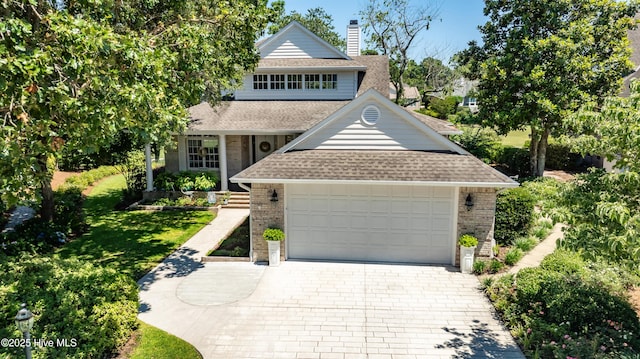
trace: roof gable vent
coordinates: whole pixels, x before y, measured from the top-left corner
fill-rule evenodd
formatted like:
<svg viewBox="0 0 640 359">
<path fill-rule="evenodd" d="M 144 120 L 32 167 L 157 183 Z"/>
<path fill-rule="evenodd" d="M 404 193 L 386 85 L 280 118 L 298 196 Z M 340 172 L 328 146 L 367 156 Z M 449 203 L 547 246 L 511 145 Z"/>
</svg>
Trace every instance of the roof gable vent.
<svg viewBox="0 0 640 359">
<path fill-rule="evenodd" d="M 370 106 L 365 107 L 362 112 L 361 117 L 362 122 L 366 125 L 371 126 L 375 125 L 378 121 L 380 117 L 380 111 L 377 106 L 372 105 L 368 105 Z"/>
</svg>

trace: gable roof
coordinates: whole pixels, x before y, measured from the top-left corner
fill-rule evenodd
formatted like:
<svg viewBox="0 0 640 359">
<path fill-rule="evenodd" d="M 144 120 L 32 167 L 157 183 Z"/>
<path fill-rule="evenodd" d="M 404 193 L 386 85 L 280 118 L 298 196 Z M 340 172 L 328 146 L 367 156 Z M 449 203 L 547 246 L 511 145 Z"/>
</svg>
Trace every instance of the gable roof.
<svg viewBox="0 0 640 359">
<path fill-rule="evenodd" d="M 366 72 L 359 74 L 359 86 L 357 94 L 359 96 L 368 90 L 372 88 L 376 90 L 382 94 L 386 94 L 388 91 L 388 82 L 390 78 L 389 67 L 389 58 L 385 55 L 363 55 L 359 56 L 354 56 L 352 59 L 366 66 Z"/>
<path fill-rule="evenodd" d="M 271 46 L 277 48 L 281 46 L 285 43 L 297 33 L 304 37 L 313 44 L 323 49 L 326 54 L 323 58 L 346 59 L 350 59 L 347 55 L 337 49 L 332 45 L 309 30 L 297 21 L 293 21 L 270 37 L 257 43 L 256 44 L 260 53 L 262 58 L 268 57 L 269 54 L 264 54 Z"/>
<path fill-rule="evenodd" d="M 385 96 L 374 90 L 370 89 L 338 110 L 287 145 L 281 148 L 278 152 L 284 152 L 303 149 L 349 148 L 386 149 L 429 150 L 451 151 L 457 153 L 467 153 L 464 149 L 442 136 L 434 129 L 401 107 L 392 102 Z M 384 110 L 377 109 L 381 119 L 376 125 L 367 125 L 359 114 L 367 108 L 376 106 Z"/>
</svg>

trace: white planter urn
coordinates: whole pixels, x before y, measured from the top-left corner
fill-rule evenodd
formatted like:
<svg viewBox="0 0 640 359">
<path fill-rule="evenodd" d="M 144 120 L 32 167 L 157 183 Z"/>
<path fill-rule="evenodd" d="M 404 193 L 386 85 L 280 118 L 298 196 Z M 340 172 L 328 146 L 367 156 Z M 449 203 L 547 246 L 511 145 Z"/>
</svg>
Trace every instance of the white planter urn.
<svg viewBox="0 0 640 359">
<path fill-rule="evenodd" d="M 280 264 L 280 241 L 275 241 L 269 240 L 267 241 L 268 245 L 269 261 L 269 266 L 279 266 Z"/>
<path fill-rule="evenodd" d="M 472 273 L 474 260 L 474 255 L 476 247 L 468 247 L 460 246 L 460 267 L 462 273 Z"/>
</svg>

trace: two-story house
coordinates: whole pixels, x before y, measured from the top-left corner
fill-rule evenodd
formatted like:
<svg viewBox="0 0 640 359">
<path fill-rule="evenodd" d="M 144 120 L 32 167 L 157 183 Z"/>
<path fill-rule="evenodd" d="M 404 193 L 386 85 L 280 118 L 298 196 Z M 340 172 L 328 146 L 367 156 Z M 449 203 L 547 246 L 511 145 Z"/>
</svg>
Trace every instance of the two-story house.
<svg viewBox="0 0 640 359">
<path fill-rule="evenodd" d="M 257 43 L 261 58 L 255 72 L 246 75 L 243 87 L 234 93 L 234 98 L 215 107 L 202 103 L 189 109 L 192 120 L 187 131 L 177 137 L 177 147 L 166 152 L 166 169 L 170 171 L 189 170 L 219 171 L 222 191 L 232 187 L 250 190 L 251 260 L 267 260 L 267 246 L 261 235 L 265 227 L 276 226 L 285 230 L 286 238 L 282 243 L 282 258 L 344 260 L 362 260 L 456 264 L 457 238 L 464 233 L 472 233 L 481 240 L 477 253 L 491 255 L 496 191 L 500 188 L 518 186 L 515 182 L 491 168 L 446 138 L 460 132 L 447 122 L 406 110 L 389 100 L 389 72 L 387 56 L 361 56 L 359 52 L 359 27 L 353 20 L 348 29 L 347 52 L 343 53 L 294 21 L 276 34 Z"/>
</svg>

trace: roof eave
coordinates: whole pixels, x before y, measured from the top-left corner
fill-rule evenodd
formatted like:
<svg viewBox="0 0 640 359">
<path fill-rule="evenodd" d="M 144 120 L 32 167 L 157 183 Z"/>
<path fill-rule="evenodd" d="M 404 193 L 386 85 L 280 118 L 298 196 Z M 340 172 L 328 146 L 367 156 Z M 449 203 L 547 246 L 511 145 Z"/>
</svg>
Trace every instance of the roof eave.
<svg viewBox="0 0 640 359">
<path fill-rule="evenodd" d="M 283 70 L 288 72 L 297 71 L 325 70 L 326 71 L 366 71 L 367 67 L 365 66 L 354 66 L 350 65 L 348 66 L 280 66 L 260 67 L 256 68 L 256 73 L 268 72 L 275 71 L 283 71 Z"/>
<path fill-rule="evenodd" d="M 297 179 L 267 178 L 241 178 L 234 176 L 229 179 L 234 183 L 272 183 L 295 184 L 338 184 L 377 185 L 421 185 L 439 187 L 462 187 L 485 188 L 489 187 L 494 188 L 514 188 L 520 185 L 516 182 L 458 182 L 436 181 L 403 181 L 381 180 L 342 180 L 320 179 Z"/>
</svg>

